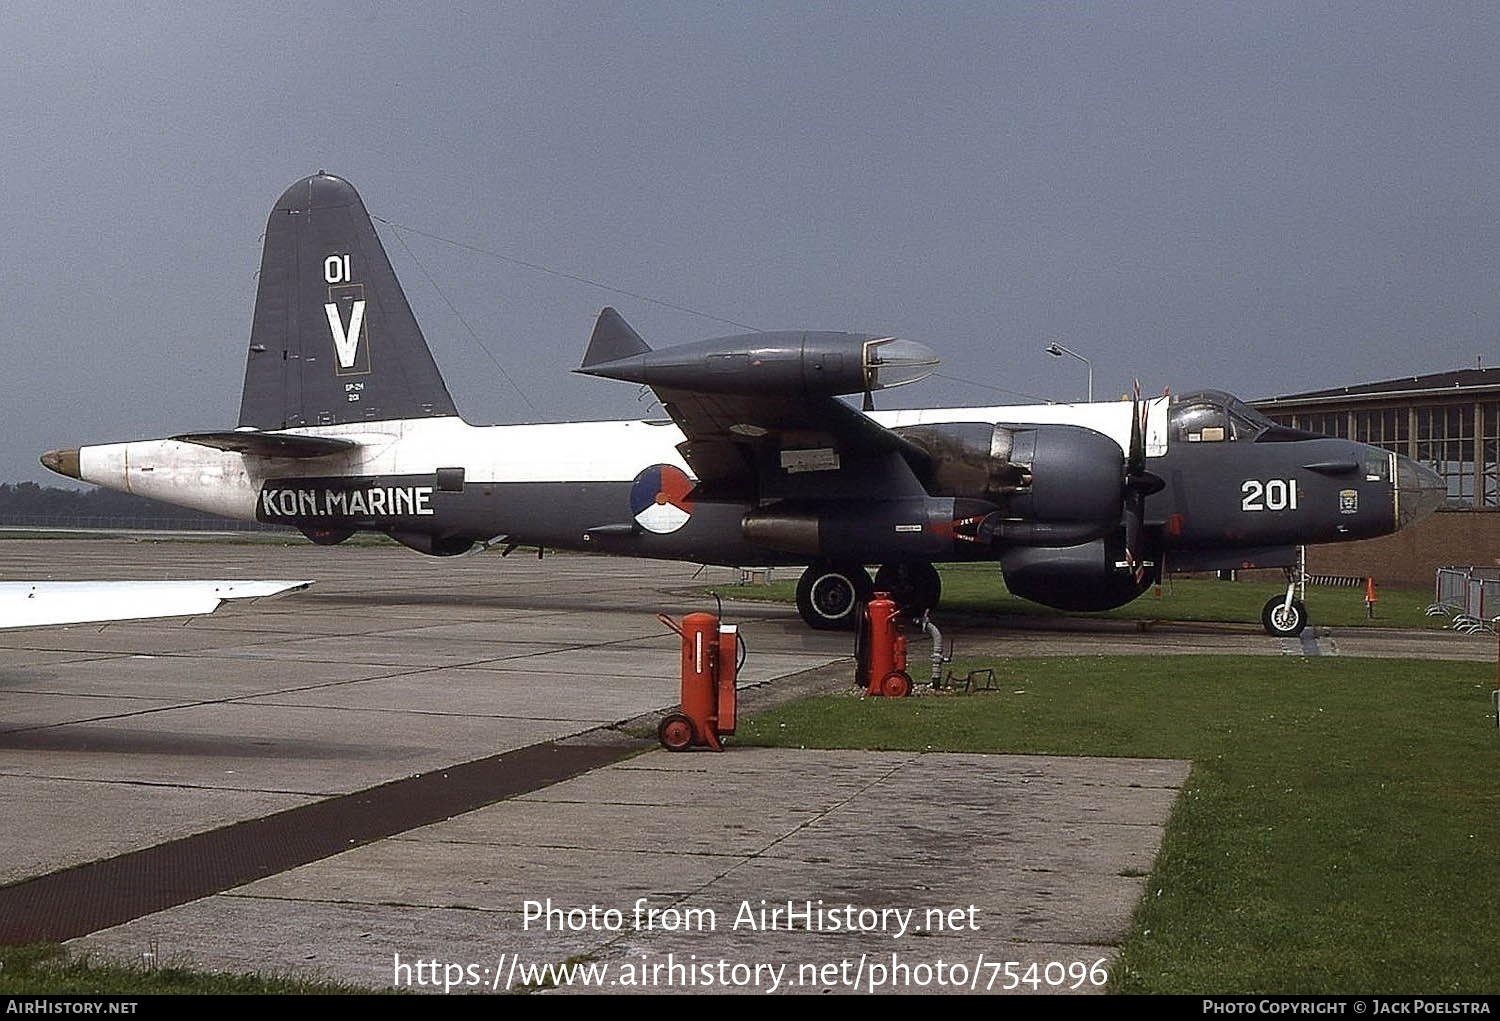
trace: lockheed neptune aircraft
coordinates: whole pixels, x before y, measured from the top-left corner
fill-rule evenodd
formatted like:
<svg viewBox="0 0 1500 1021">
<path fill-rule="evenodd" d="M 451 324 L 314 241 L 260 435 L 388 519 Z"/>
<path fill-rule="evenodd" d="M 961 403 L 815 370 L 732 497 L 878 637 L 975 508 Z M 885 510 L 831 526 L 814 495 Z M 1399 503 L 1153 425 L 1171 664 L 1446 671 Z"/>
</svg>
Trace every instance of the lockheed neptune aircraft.
<svg viewBox="0 0 1500 1021">
<path fill-rule="evenodd" d="M 827 332 L 761 332 L 653 351 L 612 308 L 601 313 L 579 372 L 651 387 L 667 420 L 473 427 L 459 416 L 358 193 L 347 181 L 321 173 L 288 187 L 269 215 L 237 429 L 47 452 L 42 463 L 68 477 L 218 514 L 294 526 L 317 543 L 337 543 L 360 531 L 380 532 L 422 553 L 449 557 L 491 542 L 728 565 L 805 565 L 797 591 L 798 610 L 815 629 L 850 626 L 873 587 L 890 591 L 913 613 L 938 603 L 936 562 L 996 561 L 1012 593 L 1068 611 L 1109 609 L 1136 598 L 1167 569 L 1187 571 L 1291 564 L 1294 546 L 1384 535 L 1425 516 L 1446 497 L 1442 479 L 1422 465 L 1373 447 L 1279 427 L 1227 394 L 1212 392 L 1113 403 L 872 412 L 871 392 L 924 378 L 939 362 L 928 346 L 890 336 Z M 1300 632 L 1307 615 L 1290 591 L 1265 608 L 1268 630 Z M 863 394 L 863 412 L 838 398 Z"/>
</svg>

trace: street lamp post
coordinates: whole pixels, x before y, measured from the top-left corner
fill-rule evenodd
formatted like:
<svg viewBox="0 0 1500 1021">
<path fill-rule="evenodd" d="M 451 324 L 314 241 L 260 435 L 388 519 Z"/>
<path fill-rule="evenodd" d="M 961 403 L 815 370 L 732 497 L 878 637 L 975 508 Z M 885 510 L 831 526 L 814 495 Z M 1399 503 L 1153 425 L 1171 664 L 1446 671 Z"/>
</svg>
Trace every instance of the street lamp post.
<svg viewBox="0 0 1500 1021">
<path fill-rule="evenodd" d="M 1091 361 L 1078 353 L 1058 343 L 1055 342 L 1045 349 L 1046 353 L 1055 357 L 1070 356 L 1086 364 L 1088 375 L 1088 401 L 1092 404 L 1094 391 L 1093 384 L 1093 369 Z"/>
</svg>

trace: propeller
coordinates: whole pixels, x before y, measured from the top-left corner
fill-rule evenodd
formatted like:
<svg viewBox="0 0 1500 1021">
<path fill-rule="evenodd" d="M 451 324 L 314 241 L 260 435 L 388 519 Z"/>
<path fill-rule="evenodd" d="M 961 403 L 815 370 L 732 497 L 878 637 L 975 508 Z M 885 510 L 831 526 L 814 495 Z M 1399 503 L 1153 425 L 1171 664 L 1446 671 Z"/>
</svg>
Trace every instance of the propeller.
<svg viewBox="0 0 1500 1021">
<path fill-rule="evenodd" d="M 1124 483 L 1125 567 L 1132 571 L 1138 584 L 1143 580 L 1148 562 L 1141 558 L 1146 498 L 1164 489 L 1166 481 L 1146 468 L 1145 431 L 1150 404 L 1143 403 L 1140 394 L 1140 385 L 1138 379 L 1134 385 L 1132 400 L 1131 437 L 1125 465 Z"/>
</svg>

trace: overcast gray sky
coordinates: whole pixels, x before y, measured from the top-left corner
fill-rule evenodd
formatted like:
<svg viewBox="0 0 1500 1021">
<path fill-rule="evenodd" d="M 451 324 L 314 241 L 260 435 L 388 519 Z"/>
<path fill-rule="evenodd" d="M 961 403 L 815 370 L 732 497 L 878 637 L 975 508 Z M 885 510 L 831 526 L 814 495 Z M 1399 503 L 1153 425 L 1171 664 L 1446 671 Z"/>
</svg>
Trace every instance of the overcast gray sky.
<svg viewBox="0 0 1500 1021">
<path fill-rule="evenodd" d="M 0 8 L 0 187 L 6 224 L 0 302 L 6 386 L 0 481 L 57 481 L 35 462 L 43 449 L 234 425 L 266 214 L 286 184 L 322 168 L 350 179 L 375 215 L 424 233 L 380 231 L 461 410 L 474 423 L 628 417 L 643 413 L 633 386 L 572 376 L 598 308 L 612 303 L 655 345 L 739 332 L 723 323 L 518 265 L 517 259 L 758 328 L 814 328 L 896 333 L 926 342 L 945 356 L 944 375 L 898 393 L 901 405 L 982 404 L 1083 397 L 1084 366 L 1042 353 L 1055 339 L 1094 360 L 1098 394 L 1216 385 L 1250 398 L 1500 361 L 1497 126 L 1500 122 L 1500 4 L 553 3 L 455 4 L 76 4 L 11 0 Z"/>
</svg>

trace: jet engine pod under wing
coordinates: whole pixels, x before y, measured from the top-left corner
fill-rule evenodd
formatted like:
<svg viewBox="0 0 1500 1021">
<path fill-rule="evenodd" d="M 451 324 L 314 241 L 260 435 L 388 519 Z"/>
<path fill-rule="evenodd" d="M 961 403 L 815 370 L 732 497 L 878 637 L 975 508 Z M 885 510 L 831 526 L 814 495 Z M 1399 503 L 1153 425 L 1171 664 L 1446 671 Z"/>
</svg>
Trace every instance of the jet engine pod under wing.
<svg viewBox="0 0 1500 1021">
<path fill-rule="evenodd" d="M 995 511 L 994 506 L 977 500 L 922 496 L 870 501 L 779 502 L 746 514 L 741 523 L 746 540 L 762 548 L 816 558 L 860 562 L 873 550 L 881 551 L 882 558 L 891 562 L 907 562 L 961 559 L 966 556 L 963 545 L 981 541 L 976 534 Z"/>
</svg>

